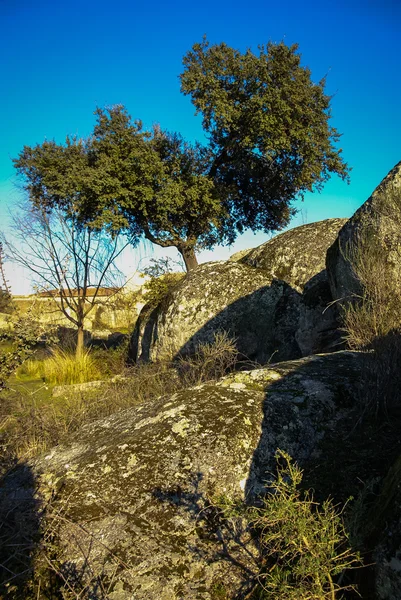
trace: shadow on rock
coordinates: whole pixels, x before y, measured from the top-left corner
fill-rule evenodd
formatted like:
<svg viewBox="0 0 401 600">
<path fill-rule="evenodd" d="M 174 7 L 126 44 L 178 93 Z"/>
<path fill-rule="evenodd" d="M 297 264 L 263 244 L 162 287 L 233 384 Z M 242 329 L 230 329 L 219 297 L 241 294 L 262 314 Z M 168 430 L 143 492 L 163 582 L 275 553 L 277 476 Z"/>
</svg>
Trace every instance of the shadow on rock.
<svg viewBox="0 0 401 600">
<path fill-rule="evenodd" d="M 0 483 L 0 597 L 4 598 L 23 599 L 27 598 L 32 590 L 33 565 L 35 554 L 41 538 L 40 527 L 42 512 L 42 504 L 36 495 L 37 485 L 35 477 L 30 467 L 26 464 L 19 464 L 14 470 L 5 475 Z"/>
<path fill-rule="evenodd" d="M 132 362 L 143 361 L 173 360 L 194 355 L 201 344 L 213 344 L 217 332 L 226 332 L 235 342 L 241 361 L 247 360 L 261 365 L 286 360 L 292 360 L 315 353 L 328 352 L 341 349 L 341 334 L 339 330 L 338 307 L 333 303 L 325 269 L 315 275 L 305 284 L 303 294 L 284 281 L 275 279 L 266 284 L 266 278 L 254 284 L 254 290 L 230 301 L 224 302 L 224 289 L 219 294 L 219 271 L 212 294 L 210 289 L 203 295 L 198 289 L 205 275 L 200 267 L 190 280 L 186 280 L 156 307 L 146 306 L 139 317 L 131 339 L 129 355 Z M 228 273 L 223 273 L 222 281 L 227 285 Z M 261 270 L 255 269 L 255 276 L 261 277 Z M 247 268 L 246 276 L 252 275 Z"/>
<path fill-rule="evenodd" d="M 208 564 L 223 562 L 235 569 L 237 582 L 237 588 L 234 592 L 229 581 L 218 583 L 221 589 L 230 589 L 230 598 L 239 600 L 246 597 L 254 587 L 259 571 L 259 553 L 250 527 L 244 518 L 228 518 L 218 506 L 207 498 L 200 490 L 200 484 L 204 478 L 202 473 L 198 472 L 190 475 L 188 482 L 193 491 L 189 492 L 183 491 L 180 487 L 174 488 L 157 488 L 153 490 L 152 495 L 158 502 L 166 504 L 180 512 L 184 511 L 186 518 L 192 521 L 199 543 L 195 544 L 188 544 L 186 551 L 194 556 L 197 561 L 203 561 Z M 214 543 L 216 552 L 211 553 L 211 547 Z M 207 543 L 207 548 L 203 548 L 202 542 Z"/>
</svg>

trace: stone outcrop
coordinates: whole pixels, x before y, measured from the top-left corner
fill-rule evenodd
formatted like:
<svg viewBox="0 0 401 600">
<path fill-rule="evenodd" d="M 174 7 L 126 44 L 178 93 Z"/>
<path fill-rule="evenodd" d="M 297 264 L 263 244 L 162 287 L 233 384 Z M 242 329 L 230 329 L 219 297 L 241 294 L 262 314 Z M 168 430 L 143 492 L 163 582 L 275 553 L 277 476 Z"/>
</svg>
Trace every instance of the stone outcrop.
<svg viewBox="0 0 401 600">
<path fill-rule="evenodd" d="M 303 225 L 280 234 L 256 248 L 249 251 L 238 261 L 263 270 L 272 278 L 283 280 L 291 286 L 301 292 L 308 281 L 317 274 L 325 269 L 325 258 L 327 249 L 333 244 L 341 227 L 346 223 L 346 219 L 328 219 L 319 222 Z"/>
<path fill-rule="evenodd" d="M 53 531 L 53 559 L 72 590 L 87 586 L 87 597 L 100 598 L 100 590 L 107 590 L 107 598 L 114 600 L 212 600 L 220 585 L 230 598 L 239 592 L 247 592 L 257 572 L 257 549 L 248 531 L 232 529 L 213 506 L 218 498 L 255 500 L 263 491 L 274 467 L 274 455 L 277 448 L 285 450 L 302 465 L 319 456 L 320 445 L 349 410 L 343 396 L 352 397 L 360 366 L 361 354 L 341 352 L 323 356 L 314 356 L 266 368 L 243 372 L 162 398 L 152 403 L 118 413 L 82 428 L 66 446 L 56 448 L 42 459 L 27 464 L 9 476 L 2 484 L 2 501 L 23 510 L 24 504 L 35 507 L 35 520 L 46 507 Z"/>
<path fill-rule="evenodd" d="M 379 249 L 384 252 L 393 286 L 401 286 L 401 161 L 393 168 L 374 191 L 367 201 L 361 206 L 339 232 L 337 238 L 328 250 L 326 264 L 333 299 L 344 299 L 361 293 L 361 286 L 351 266 L 353 252 L 364 251 L 364 247 L 377 244 Z"/>
<path fill-rule="evenodd" d="M 155 308 L 145 307 L 139 318 L 131 341 L 130 356 L 132 360 L 170 360 L 179 355 L 191 355 L 200 344 L 213 342 L 216 331 L 223 330 L 235 339 L 240 355 L 264 365 L 271 359 L 275 362 L 294 359 L 305 355 L 339 349 L 338 320 L 337 307 L 330 304 L 332 299 L 324 267 L 327 247 L 332 243 L 340 227 L 345 223 L 345 219 L 332 219 L 299 227 L 284 233 L 248 253 L 240 259 L 203 264 L 193 271 Z"/>
<path fill-rule="evenodd" d="M 262 271 L 233 261 L 207 263 L 190 272 L 153 311 L 147 306 L 139 318 L 131 342 L 131 359 L 136 360 L 170 360 L 179 354 L 189 355 L 194 353 L 199 344 L 213 342 L 216 331 L 225 331 L 235 340 L 239 353 L 249 359 L 265 364 L 274 353 L 274 360 L 284 360 L 300 357 L 301 353 L 295 338 L 299 307 L 299 293 L 284 282 L 273 279 Z"/>
<path fill-rule="evenodd" d="M 340 321 L 338 308 L 337 304 L 333 303 L 326 271 L 324 270 L 313 277 L 304 287 L 303 293 L 299 298 L 299 308 L 297 326 L 295 338 L 302 355 L 307 356 L 311 354 L 334 351 L 342 349 L 344 345 L 340 328 Z"/>
</svg>

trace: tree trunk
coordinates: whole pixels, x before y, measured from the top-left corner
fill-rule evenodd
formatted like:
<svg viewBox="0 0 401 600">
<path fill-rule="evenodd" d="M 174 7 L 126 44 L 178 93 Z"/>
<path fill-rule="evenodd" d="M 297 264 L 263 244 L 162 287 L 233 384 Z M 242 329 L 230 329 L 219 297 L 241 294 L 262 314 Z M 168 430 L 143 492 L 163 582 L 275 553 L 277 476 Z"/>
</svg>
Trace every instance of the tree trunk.
<svg viewBox="0 0 401 600">
<path fill-rule="evenodd" d="M 178 249 L 182 256 L 184 261 L 187 272 L 191 271 L 192 270 L 198 266 L 198 263 L 196 255 L 194 250 L 193 247 L 178 247 Z"/>
<path fill-rule="evenodd" d="M 78 328 L 77 333 L 77 337 L 76 352 L 75 354 L 77 359 L 79 358 L 83 355 L 84 347 L 84 329 L 82 324 Z"/>
</svg>

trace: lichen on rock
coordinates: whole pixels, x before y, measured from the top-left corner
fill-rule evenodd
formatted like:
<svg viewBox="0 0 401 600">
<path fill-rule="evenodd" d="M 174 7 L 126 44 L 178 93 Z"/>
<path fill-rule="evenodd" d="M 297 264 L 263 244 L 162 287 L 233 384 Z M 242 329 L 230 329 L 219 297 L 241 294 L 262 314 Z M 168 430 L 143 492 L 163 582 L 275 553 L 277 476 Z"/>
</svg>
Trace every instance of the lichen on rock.
<svg viewBox="0 0 401 600">
<path fill-rule="evenodd" d="M 250 265 L 262 270 L 272 278 L 276 278 L 284 281 L 300 292 L 304 289 L 305 284 L 313 277 L 325 269 L 325 259 L 327 250 L 335 240 L 341 227 L 346 223 L 347 219 L 327 219 L 322 221 L 303 225 L 289 230 L 276 236 L 254 249 L 248 251 L 244 256 L 239 258 L 240 262 Z"/>
<path fill-rule="evenodd" d="M 361 285 L 352 267 L 352 255 L 360 248 L 363 253 L 363 244 L 369 244 L 369 239 L 383 249 L 388 257 L 386 261 L 394 288 L 401 288 L 401 268 L 400 264 L 401 248 L 401 236 L 400 232 L 401 218 L 401 161 L 392 169 L 377 187 L 366 201 L 340 230 L 337 237 L 327 252 L 326 265 L 333 299 L 347 299 L 362 292 Z"/>
<path fill-rule="evenodd" d="M 35 496 L 44 508 L 51 499 L 48 519 L 59 519 L 53 528 L 58 567 L 71 586 L 86 586 L 95 599 L 97 589 L 107 589 L 111 598 L 144 600 L 169 599 L 212 600 L 216 583 L 221 583 L 231 595 L 248 588 L 258 571 L 258 551 L 248 529 L 232 532 L 214 507 L 214 499 L 222 496 L 254 503 L 263 494 L 274 466 L 274 455 L 279 446 L 302 464 L 318 454 L 321 441 L 345 413 L 339 398 L 345 387 L 353 388 L 358 376 L 360 357 L 359 353 L 342 352 L 334 354 L 310 357 L 255 370 L 234 373 L 216 382 L 207 383 L 116 414 L 85 426 L 66 444 L 9 476 L 8 482 L 3 482 L 3 491 Z"/>
</svg>

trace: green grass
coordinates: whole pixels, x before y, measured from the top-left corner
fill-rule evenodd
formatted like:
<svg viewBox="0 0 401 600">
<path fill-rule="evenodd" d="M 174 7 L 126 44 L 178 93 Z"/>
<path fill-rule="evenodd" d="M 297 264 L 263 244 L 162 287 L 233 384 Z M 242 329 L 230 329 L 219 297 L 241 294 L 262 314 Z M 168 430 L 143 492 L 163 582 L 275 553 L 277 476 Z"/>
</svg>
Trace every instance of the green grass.
<svg viewBox="0 0 401 600">
<path fill-rule="evenodd" d="M 79 362 L 72 354 L 56 350 L 50 355 L 44 353 L 26 361 L 8 381 L 9 388 L 2 392 L 0 407 L 0 472 L 16 461 L 34 457 L 66 439 L 70 434 L 86 423 L 112 414 L 118 410 L 140 405 L 163 395 L 172 394 L 192 384 L 197 384 L 222 375 L 233 367 L 234 343 L 221 333 L 213 344 L 203 345 L 194 360 L 178 364 L 164 363 L 136 365 L 128 369 L 125 365 L 126 348 L 122 347 L 112 350 L 96 349 L 86 353 Z M 122 374 L 121 380 L 115 382 L 107 381 L 100 387 L 63 395 L 52 398 L 53 385 L 73 384 L 98 379 L 107 379 L 116 374 Z"/>
<path fill-rule="evenodd" d="M 21 377 L 27 376 L 31 379 L 41 379 L 47 383 L 57 385 L 69 385 L 73 384 L 84 383 L 102 378 L 102 373 L 97 362 L 90 352 L 86 351 L 82 356 L 77 358 L 74 354 L 57 349 L 49 356 L 40 360 L 34 358 L 28 360 L 18 369 L 17 376 Z"/>
</svg>

